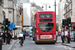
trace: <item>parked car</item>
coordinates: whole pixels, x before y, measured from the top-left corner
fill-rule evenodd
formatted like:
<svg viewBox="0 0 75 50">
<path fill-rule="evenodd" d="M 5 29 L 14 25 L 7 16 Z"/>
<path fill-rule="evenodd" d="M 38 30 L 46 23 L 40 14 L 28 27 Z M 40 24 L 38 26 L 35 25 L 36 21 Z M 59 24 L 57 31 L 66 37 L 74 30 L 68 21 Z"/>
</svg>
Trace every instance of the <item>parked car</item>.
<svg viewBox="0 0 75 50">
<path fill-rule="evenodd" d="M 75 41 L 75 31 L 71 31 L 70 34 L 70 38 L 71 40 Z"/>
</svg>

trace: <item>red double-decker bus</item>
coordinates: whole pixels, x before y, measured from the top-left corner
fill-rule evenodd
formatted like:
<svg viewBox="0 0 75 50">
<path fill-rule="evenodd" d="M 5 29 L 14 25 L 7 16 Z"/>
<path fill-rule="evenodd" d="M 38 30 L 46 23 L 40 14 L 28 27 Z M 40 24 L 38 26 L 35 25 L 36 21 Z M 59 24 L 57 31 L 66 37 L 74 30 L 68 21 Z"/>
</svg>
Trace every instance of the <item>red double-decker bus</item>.
<svg viewBox="0 0 75 50">
<path fill-rule="evenodd" d="M 36 25 L 34 28 L 33 33 L 34 31 L 34 37 L 36 45 L 38 43 L 55 43 L 56 41 L 56 21 L 55 12 L 51 11 L 39 11 L 41 12 L 37 12 L 35 17 L 37 17 L 35 19 L 37 20 L 33 21 L 37 24 Z"/>
<path fill-rule="evenodd" d="M 71 22 L 71 31 L 75 31 L 75 22 Z"/>
<path fill-rule="evenodd" d="M 70 39 L 75 41 L 75 22 L 71 22 L 71 26 L 70 33 Z"/>
</svg>

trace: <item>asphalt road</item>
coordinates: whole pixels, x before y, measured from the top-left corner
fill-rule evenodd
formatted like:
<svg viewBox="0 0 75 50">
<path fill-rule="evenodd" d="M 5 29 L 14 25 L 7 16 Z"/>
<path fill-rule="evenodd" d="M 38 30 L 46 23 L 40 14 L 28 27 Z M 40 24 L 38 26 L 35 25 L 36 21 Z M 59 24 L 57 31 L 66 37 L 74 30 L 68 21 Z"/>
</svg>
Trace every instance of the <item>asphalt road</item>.
<svg viewBox="0 0 75 50">
<path fill-rule="evenodd" d="M 61 45 L 61 42 L 57 42 L 56 44 L 37 44 L 39 45 L 35 44 L 35 43 L 30 37 L 26 37 L 26 41 L 25 39 L 23 46 L 20 46 L 19 42 L 18 40 L 14 46 L 13 46 L 12 50 L 75 50 L 75 49 L 65 46 Z M 58 40 L 61 40 L 59 36 Z"/>
</svg>

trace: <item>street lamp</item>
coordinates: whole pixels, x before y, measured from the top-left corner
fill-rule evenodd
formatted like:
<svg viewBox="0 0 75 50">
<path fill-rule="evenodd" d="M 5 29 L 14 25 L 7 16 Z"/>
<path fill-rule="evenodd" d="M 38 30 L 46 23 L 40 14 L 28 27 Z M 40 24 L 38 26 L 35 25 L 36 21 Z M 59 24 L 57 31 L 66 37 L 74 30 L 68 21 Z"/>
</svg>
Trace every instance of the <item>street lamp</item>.
<svg viewBox="0 0 75 50">
<path fill-rule="evenodd" d="M 55 9 L 55 17 L 56 15 L 56 0 L 55 1 L 55 5 L 54 3 Z"/>
<path fill-rule="evenodd" d="M 45 5 L 45 9 L 47 12 L 47 5 L 49 5 L 51 4 L 45 3 L 47 4 L 42 4 Z M 43 6 L 41 7 L 44 8 Z M 50 6 L 48 7 L 51 8 Z"/>
</svg>

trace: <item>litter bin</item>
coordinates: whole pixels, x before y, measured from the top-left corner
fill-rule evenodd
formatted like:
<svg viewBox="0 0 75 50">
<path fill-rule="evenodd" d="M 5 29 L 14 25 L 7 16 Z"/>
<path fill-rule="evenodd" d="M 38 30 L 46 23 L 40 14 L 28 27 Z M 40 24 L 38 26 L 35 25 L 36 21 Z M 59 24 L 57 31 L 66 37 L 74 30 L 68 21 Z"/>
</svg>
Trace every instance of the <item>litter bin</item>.
<svg viewBox="0 0 75 50">
<path fill-rule="evenodd" d="M 2 50 L 2 39 L 0 37 L 0 50 Z"/>
</svg>

